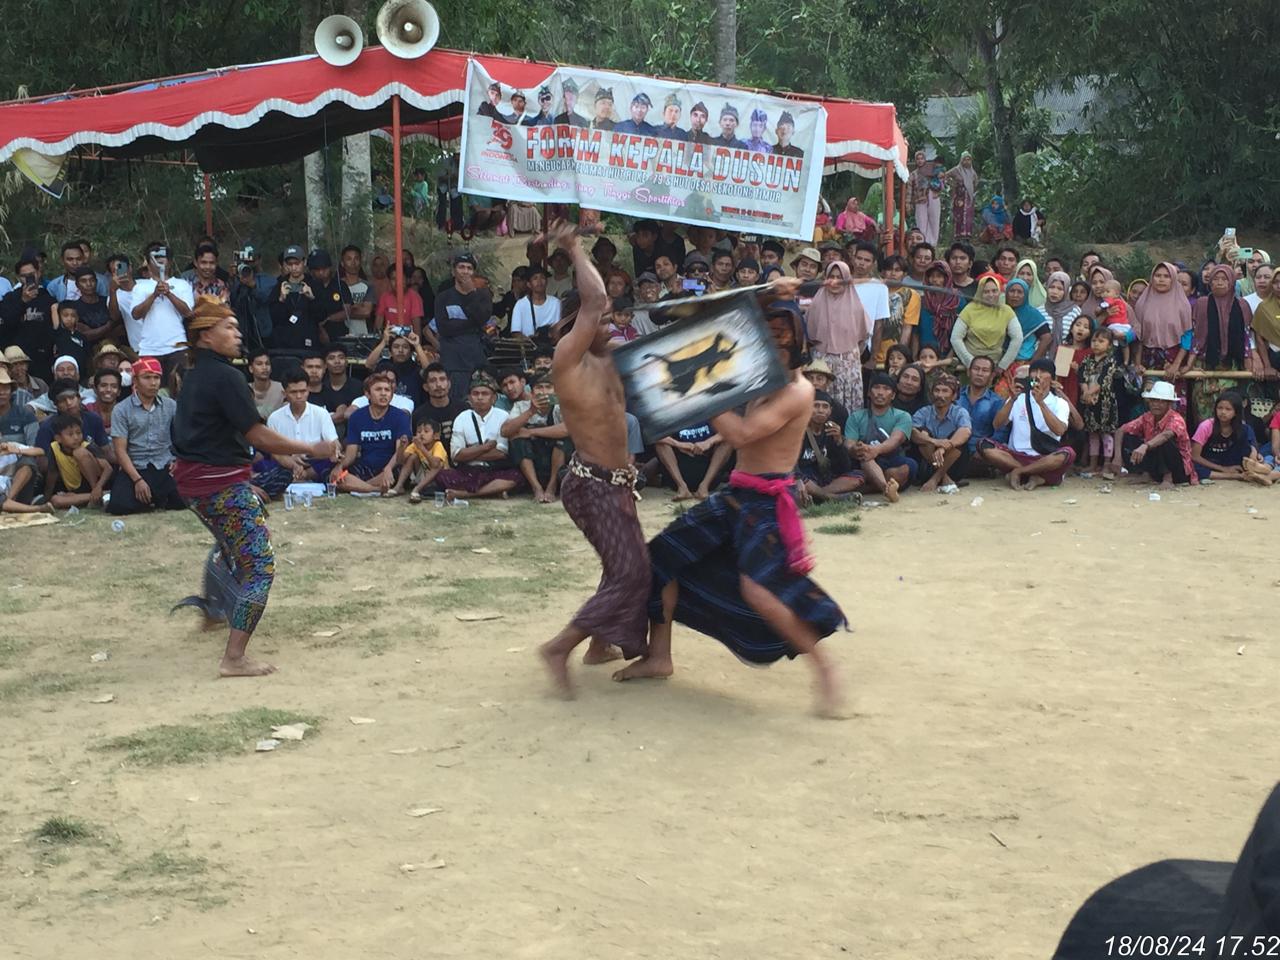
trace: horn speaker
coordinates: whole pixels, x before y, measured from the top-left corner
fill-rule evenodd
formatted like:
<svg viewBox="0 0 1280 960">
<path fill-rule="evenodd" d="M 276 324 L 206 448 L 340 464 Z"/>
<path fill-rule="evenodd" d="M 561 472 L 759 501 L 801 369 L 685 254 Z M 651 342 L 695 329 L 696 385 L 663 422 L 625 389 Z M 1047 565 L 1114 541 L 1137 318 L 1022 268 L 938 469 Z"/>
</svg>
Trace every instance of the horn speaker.
<svg viewBox="0 0 1280 960">
<path fill-rule="evenodd" d="M 438 17 L 432 5 L 424 0 L 389 0 L 379 10 L 376 21 L 377 34 L 384 48 L 394 56 L 404 59 L 414 59 L 424 55 L 435 46 L 439 36 L 440 25 Z"/>
</svg>

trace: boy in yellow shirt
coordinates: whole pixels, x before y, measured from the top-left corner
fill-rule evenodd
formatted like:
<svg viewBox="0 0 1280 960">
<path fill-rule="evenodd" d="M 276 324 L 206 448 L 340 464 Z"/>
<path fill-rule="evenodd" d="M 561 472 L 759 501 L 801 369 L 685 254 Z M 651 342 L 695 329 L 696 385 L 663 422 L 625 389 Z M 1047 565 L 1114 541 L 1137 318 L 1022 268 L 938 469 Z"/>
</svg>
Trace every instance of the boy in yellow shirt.
<svg viewBox="0 0 1280 960">
<path fill-rule="evenodd" d="M 405 447 L 401 455 L 400 476 L 395 488 L 397 492 L 404 492 L 412 484 L 413 488 L 409 498 L 411 503 L 421 502 L 423 491 L 433 483 L 438 472 L 449 464 L 447 452 L 439 438 L 440 432 L 439 424 L 424 413 L 413 417 L 414 434 L 413 441 Z"/>
<path fill-rule="evenodd" d="M 52 421 L 53 441 L 50 448 L 54 463 L 50 465 L 46 482 L 46 495 L 54 508 L 101 506 L 104 490 L 112 475 L 112 468 L 107 460 L 95 454 L 84 440 L 80 419 L 66 414 L 57 414 Z"/>
</svg>

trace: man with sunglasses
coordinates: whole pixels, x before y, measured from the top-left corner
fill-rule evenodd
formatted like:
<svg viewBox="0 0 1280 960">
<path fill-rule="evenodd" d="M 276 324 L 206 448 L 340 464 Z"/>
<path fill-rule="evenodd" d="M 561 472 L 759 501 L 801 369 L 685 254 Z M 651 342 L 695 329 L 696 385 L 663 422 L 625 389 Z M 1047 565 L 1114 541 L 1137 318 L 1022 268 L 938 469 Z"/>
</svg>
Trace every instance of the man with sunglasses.
<svg viewBox="0 0 1280 960">
<path fill-rule="evenodd" d="M 701 295 L 706 290 L 710 277 L 711 265 L 707 258 L 695 250 L 685 258 L 683 269 L 684 280 L 679 293 L 669 294 L 663 299 L 676 299 L 682 297 Z"/>
<path fill-rule="evenodd" d="M 191 315 L 196 299 L 191 283 L 174 274 L 167 245 L 159 242 L 148 243 L 144 253 L 144 260 L 150 277 L 135 282 L 131 297 L 131 313 L 134 320 L 141 322 L 140 339 L 137 349 L 140 354 L 159 358 L 165 380 L 186 354 L 179 344 L 187 341 L 183 320 Z"/>
<path fill-rule="evenodd" d="M 0 300 L 0 345 L 17 347 L 30 357 L 30 375 L 47 380 L 53 379 L 51 366 L 56 332 L 51 322 L 51 314 L 56 302 L 41 283 L 41 270 L 35 257 L 24 257 L 16 264 L 17 286 Z"/>
</svg>

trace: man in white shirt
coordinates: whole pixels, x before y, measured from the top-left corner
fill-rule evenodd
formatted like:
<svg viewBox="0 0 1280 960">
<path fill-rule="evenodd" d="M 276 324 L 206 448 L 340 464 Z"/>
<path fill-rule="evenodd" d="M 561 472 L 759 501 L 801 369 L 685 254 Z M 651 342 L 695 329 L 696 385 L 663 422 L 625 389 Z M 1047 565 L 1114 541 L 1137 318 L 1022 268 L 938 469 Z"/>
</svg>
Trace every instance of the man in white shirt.
<svg viewBox="0 0 1280 960">
<path fill-rule="evenodd" d="M 547 294 L 548 275 L 544 267 L 529 267 L 528 272 L 528 293 L 517 301 L 513 308 L 509 332 L 533 338 L 558 323 L 561 317 L 561 305 L 560 300 Z"/>
<path fill-rule="evenodd" d="M 136 351 L 143 355 L 156 356 L 160 361 L 166 381 L 186 352 L 177 345 L 186 339 L 183 320 L 191 315 L 195 300 L 191 284 L 179 277 L 171 276 L 168 248 L 162 244 L 153 242 L 146 248 L 146 259 L 151 274 L 168 279 L 141 279 L 136 281 L 130 295 L 130 312 L 134 320 L 142 322 Z"/>
<path fill-rule="evenodd" d="M 267 419 L 268 428 L 286 437 L 313 445 L 322 441 L 337 441 L 337 432 L 331 416 L 325 408 L 309 402 L 310 391 L 308 375 L 300 369 L 293 369 L 284 376 L 283 382 L 287 404 L 273 412 Z M 294 481 L 325 481 L 332 469 L 332 461 L 310 461 L 304 456 L 278 455 L 273 457 L 278 465 L 290 471 Z"/>
<path fill-rule="evenodd" d="M 523 483 L 523 476 L 508 458 L 508 439 L 502 436 L 502 426 L 508 418 L 507 413 L 494 406 L 499 388 L 492 376 L 482 370 L 473 374 L 469 396 L 471 409 L 458 415 L 453 422 L 450 441 L 450 459 L 453 466 L 440 471 L 436 478 L 437 487 L 445 489 L 448 501 L 468 493 L 478 497 L 505 496 Z"/>
<path fill-rule="evenodd" d="M 1053 361 L 1041 359 L 1017 371 L 1014 391 L 994 417 L 994 429 L 999 430 L 1007 424 L 1012 426 L 1008 445 L 986 438 L 979 442 L 978 451 L 984 461 L 1006 476 L 1010 486 L 1015 490 L 1029 491 L 1041 486 L 1057 486 L 1075 461 L 1075 450 L 1060 441 L 1070 426 L 1083 427 L 1083 420 L 1067 399 L 1055 390 L 1053 381 L 1055 369 Z M 1025 387 L 1028 381 L 1030 385 L 1029 397 Z M 1040 438 L 1033 437 L 1033 430 Z"/>
<path fill-rule="evenodd" d="M 846 247 L 855 290 L 863 306 L 868 322 L 869 329 L 874 330 L 877 324 L 889 319 L 891 314 L 888 288 L 885 284 L 875 278 L 875 269 L 879 258 L 874 245 L 866 242 L 859 242 Z"/>
</svg>

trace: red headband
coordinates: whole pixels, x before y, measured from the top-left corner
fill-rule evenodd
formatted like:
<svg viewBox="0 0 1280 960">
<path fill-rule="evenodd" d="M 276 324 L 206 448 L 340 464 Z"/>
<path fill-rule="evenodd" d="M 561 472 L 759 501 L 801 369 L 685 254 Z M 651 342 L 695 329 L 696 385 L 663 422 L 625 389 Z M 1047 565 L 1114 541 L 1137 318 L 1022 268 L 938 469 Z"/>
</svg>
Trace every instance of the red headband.
<svg viewBox="0 0 1280 960">
<path fill-rule="evenodd" d="M 162 377 L 162 368 L 159 360 L 154 357 L 141 357 L 132 364 L 132 372 L 135 377 L 143 373 L 151 373 Z"/>
</svg>

